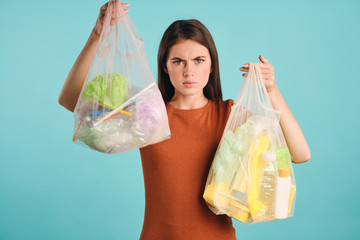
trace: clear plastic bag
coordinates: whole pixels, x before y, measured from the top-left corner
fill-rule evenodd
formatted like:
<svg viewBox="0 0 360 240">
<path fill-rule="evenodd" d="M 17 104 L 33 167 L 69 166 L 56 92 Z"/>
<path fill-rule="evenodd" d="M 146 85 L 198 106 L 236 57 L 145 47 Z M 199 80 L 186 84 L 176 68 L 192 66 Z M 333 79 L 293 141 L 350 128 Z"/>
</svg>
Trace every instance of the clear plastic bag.
<svg viewBox="0 0 360 240">
<path fill-rule="evenodd" d="M 170 132 L 165 105 L 160 92 L 150 72 L 145 54 L 144 43 L 128 16 L 122 8 L 120 1 L 109 1 L 104 19 L 103 28 L 92 64 L 85 81 L 74 111 L 75 123 L 73 141 L 86 145 L 92 149 L 106 153 L 119 153 L 159 142 L 170 137 Z M 118 19 L 114 25 L 109 24 L 114 16 Z"/>
<path fill-rule="evenodd" d="M 249 71 L 240 90 L 236 103 L 232 107 L 229 118 L 210 169 L 203 196 L 209 208 L 216 214 L 225 214 L 238 220 L 249 224 L 260 222 L 265 222 L 290 217 L 294 215 L 296 185 L 289 152 L 279 123 L 280 113 L 273 108 L 261 76 L 260 68 L 257 63 L 250 63 Z"/>
</svg>

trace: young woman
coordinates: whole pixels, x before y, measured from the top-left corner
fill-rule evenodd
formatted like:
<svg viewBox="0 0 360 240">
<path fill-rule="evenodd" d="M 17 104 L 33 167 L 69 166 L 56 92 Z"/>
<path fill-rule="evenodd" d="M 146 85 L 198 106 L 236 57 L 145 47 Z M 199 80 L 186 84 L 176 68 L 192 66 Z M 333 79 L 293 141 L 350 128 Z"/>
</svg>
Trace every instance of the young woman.
<svg viewBox="0 0 360 240">
<path fill-rule="evenodd" d="M 161 41 L 158 54 L 158 85 L 166 105 L 172 138 L 140 149 L 145 185 L 145 215 L 143 227 L 140 239 L 147 240 L 158 239 L 217 239 L 236 239 L 231 219 L 224 215 L 215 215 L 207 206 L 202 197 L 208 173 L 215 153 L 227 121 L 233 101 L 231 100 L 223 101 L 221 89 L 217 51 L 211 35 L 204 25 L 196 20 L 180 20 L 171 24 L 165 32 Z M 301 163 L 310 159 L 310 151 L 302 132 L 297 122 L 282 97 L 275 83 L 274 68 L 265 57 L 260 56 L 262 76 L 274 108 L 282 112 L 280 123 L 294 163 Z M 96 49 L 96 44 L 102 29 L 102 22 L 107 7 L 107 3 L 101 8 L 97 22 L 82 52 L 76 61 L 67 78 L 59 98 L 59 103 L 69 110 L 73 111 Z M 249 64 L 245 64 L 240 70 L 245 72 L 249 70 Z M 128 3 L 122 6 L 129 7 Z"/>
</svg>

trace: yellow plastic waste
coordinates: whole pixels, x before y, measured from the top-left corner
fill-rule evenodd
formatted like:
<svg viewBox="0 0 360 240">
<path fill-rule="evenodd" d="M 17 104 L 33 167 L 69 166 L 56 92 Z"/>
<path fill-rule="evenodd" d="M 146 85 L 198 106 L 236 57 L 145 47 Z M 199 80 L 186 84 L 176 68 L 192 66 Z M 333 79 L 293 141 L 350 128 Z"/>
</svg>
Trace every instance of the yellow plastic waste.
<svg viewBox="0 0 360 240">
<path fill-rule="evenodd" d="M 218 185 L 213 182 L 206 187 L 203 196 L 207 203 L 211 204 L 212 206 L 217 207 L 224 208 L 230 212 L 230 216 L 240 221 L 245 222 L 249 217 L 249 209 L 235 200 L 226 195 L 233 196 L 233 190 L 230 189 L 230 183 L 225 183 L 227 182 L 220 181 Z"/>
<path fill-rule="evenodd" d="M 230 216 L 242 222 L 246 222 L 250 218 L 254 220 L 258 219 L 266 213 L 267 207 L 259 201 L 259 196 L 261 185 L 261 181 L 266 164 L 261 158 L 262 152 L 267 151 L 269 147 L 270 141 L 268 135 L 261 135 L 254 139 L 248 152 L 248 156 L 247 161 L 243 162 L 246 164 L 245 169 L 250 168 L 250 172 L 245 172 L 241 169 L 238 170 L 233 184 L 221 181 L 217 184 L 213 182 L 206 186 L 203 197 L 209 203 L 215 207 L 220 206 L 228 210 Z M 234 193 L 236 191 L 246 193 L 247 197 L 247 203 L 242 203 L 235 200 Z"/>
<path fill-rule="evenodd" d="M 249 217 L 249 212 L 244 210 L 240 209 L 238 213 L 236 214 L 230 213 L 230 217 L 232 217 L 240 221 L 245 223 Z"/>
<path fill-rule="evenodd" d="M 249 154 L 250 172 L 248 192 L 248 202 L 251 216 L 254 221 L 259 218 L 265 214 L 267 209 L 265 205 L 258 201 L 261 185 L 261 180 L 263 177 L 264 169 L 267 163 L 262 161 L 261 154 L 269 148 L 270 141 L 268 136 L 260 136 L 254 140 L 250 149 Z"/>
<path fill-rule="evenodd" d="M 293 184 L 291 184 L 290 189 L 289 205 L 288 210 L 288 214 L 292 213 L 291 212 L 292 202 L 294 198 L 296 191 L 296 186 Z"/>
<path fill-rule="evenodd" d="M 224 196 L 230 192 L 230 184 L 222 181 L 221 180 L 219 184 L 212 183 L 206 187 L 203 197 L 206 201 L 207 202 L 213 206 L 216 206 L 216 204 L 226 207 L 229 206 L 229 202 L 232 200 Z"/>
</svg>

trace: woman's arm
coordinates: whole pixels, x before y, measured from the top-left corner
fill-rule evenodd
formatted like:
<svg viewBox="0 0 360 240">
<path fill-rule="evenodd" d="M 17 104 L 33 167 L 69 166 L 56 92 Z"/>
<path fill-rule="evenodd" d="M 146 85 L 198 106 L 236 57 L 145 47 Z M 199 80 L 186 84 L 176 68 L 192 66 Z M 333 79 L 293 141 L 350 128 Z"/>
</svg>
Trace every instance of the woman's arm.
<svg viewBox="0 0 360 240">
<path fill-rule="evenodd" d="M 75 106 L 80 93 L 87 74 L 91 65 L 96 49 L 97 44 L 100 37 L 93 31 L 91 33 L 89 38 L 80 54 L 76 60 L 69 73 L 64 84 L 58 100 L 59 104 L 71 111 L 74 111 Z"/>
<path fill-rule="evenodd" d="M 307 143 L 302 131 L 298 123 L 290 110 L 284 100 L 276 85 L 273 90 L 269 94 L 273 107 L 281 112 L 280 121 L 280 125 L 284 134 L 285 139 L 291 155 L 292 162 L 297 163 L 307 162 L 310 158 L 310 150 Z"/>
<path fill-rule="evenodd" d="M 89 70 L 91 66 L 92 61 L 96 52 L 96 47 L 102 30 L 103 22 L 108 3 L 107 3 L 100 8 L 99 15 L 95 25 L 83 49 L 80 54 L 76 60 L 69 73 L 64 84 L 58 100 L 59 104 L 63 106 L 70 111 L 74 111 L 77 101 L 86 77 Z M 129 3 L 124 3 L 121 7 L 125 8 L 129 7 Z M 113 19 L 110 24 L 114 24 L 117 22 Z M 123 12 L 128 13 L 127 8 Z"/>
<path fill-rule="evenodd" d="M 284 136 L 292 158 L 292 162 L 297 163 L 302 163 L 308 161 L 310 158 L 310 150 L 300 127 L 292 113 L 288 107 L 281 94 L 275 82 L 274 71 L 274 67 L 270 64 L 269 64 L 267 59 L 261 56 L 260 55 L 260 60 L 262 63 L 260 69 L 261 69 L 262 77 L 266 86 L 270 99 L 272 103 L 273 107 L 281 112 L 280 123 Z M 243 71 L 248 72 L 249 68 L 249 64 L 245 64 L 240 70 Z"/>
</svg>

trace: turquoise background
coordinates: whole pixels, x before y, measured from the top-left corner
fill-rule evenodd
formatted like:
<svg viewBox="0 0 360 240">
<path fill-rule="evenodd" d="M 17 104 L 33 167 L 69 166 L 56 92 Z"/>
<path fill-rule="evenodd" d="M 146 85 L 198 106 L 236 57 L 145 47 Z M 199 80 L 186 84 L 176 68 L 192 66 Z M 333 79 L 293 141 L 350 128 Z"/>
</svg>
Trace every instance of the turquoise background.
<svg viewBox="0 0 360 240">
<path fill-rule="evenodd" d="M 167 26 L 177 19 L 197 18 L 207 26 L 213 35 L 219 53 L 224 99 L 236 98 L 242 79 L 239 69 L 244 63 L 258 61 L 258 55 L 263 54 L 275 67 L 276 81 L 287 103 L 300 124 L 311 149 L 312 159 L 306 163 L 294 166 L 297 184 L 297 198 L 295 216 L 289 219 L 250 226 L 233 220 L 238 239 L 360 239 L 360 180 L 359 129 L 360 105 L 358 94 L 359 84 L 360 22 L 360 1 L 191 1 L 129 0 L 131 5 L 129 15 L 144 40 L 150 68 L 156 77 L 156 55 L 160 39 Z M 1 1 L 0 62 L 0 127 L 0 240 L 83 239 L 91 240 L 104 239 L 138 239 L 142 228 L 144 208 L 144 191 L 140 157 L 138 150 L 116 155 L 101 154 L 72 143 L 73 115 L 58 104 L 57 100 L 66 77 L 87 39 L 95 23 L 100 8 L 106 1 Z"/>
</svg>

